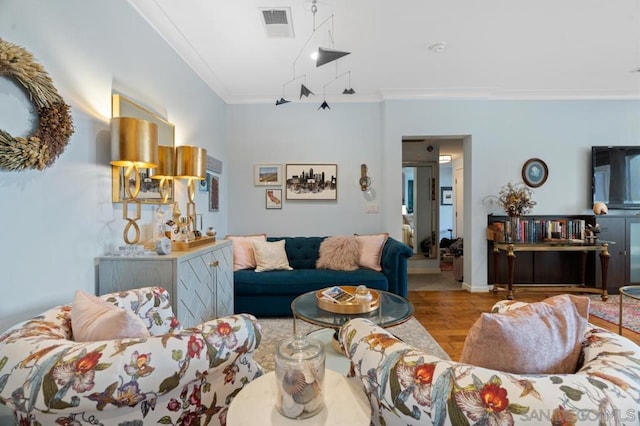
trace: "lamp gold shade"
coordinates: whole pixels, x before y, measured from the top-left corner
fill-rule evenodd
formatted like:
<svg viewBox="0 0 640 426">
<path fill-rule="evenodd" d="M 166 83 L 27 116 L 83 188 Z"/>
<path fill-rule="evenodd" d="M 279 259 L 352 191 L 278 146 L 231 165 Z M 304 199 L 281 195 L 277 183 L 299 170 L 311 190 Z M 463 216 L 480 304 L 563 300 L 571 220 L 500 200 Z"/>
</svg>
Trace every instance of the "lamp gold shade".
<svg viewBox="0 0 640 426">
<path fill-rule="evenodd" d="M 175 156 L 175 149 L 170 146 L 158 146 L 158 167 L 153 170 L 153 174 L 151 177 L 152 179 L 173 178 L 175 174 L 176 169 Z"/>
<path fill-rule="evenodd" d="M 201 180 L 206 179 L 206 173 L 207 153 L 206 149 L 194 146 L 183 145 L 176 148 L 176 169 L 175 178 L 186 179 L 192 179 Z"/>
<path fill-rule="evenodd" d="M 124 167 L 128 167 L 132 165 L 142 168 L 153 168 L 157 167 L 158 161 L 158 128 L 156 124 L 148 121 L 130 117 L 116 117 L 111 119 L 111 164 L 115 166 Z"/>
</svg>

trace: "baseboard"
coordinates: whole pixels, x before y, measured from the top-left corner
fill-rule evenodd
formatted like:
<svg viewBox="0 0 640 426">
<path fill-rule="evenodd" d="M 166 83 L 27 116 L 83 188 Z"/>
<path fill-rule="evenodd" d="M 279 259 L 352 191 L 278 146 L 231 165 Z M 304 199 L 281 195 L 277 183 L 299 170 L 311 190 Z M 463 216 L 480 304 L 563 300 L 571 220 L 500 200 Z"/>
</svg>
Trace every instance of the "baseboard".
<svg viewBox="0 0 640 426">
<path fill-rule="evenodd" d="M 485 293 L 490 291 L 493 287 L 491 284 L 491 286 L 487 285 L 483 286 L 472 286 L 464 282 L 462 284 L 463 289 L 472 293 Z"/>
<path fill-rule="evenodd" d="M 416 268 L 408 268 L 408 274 L 437 274 L 441 273 L 441 271 L 439 267 L 438 268 L 426 267 L 418 267 Z"/>
</svg>

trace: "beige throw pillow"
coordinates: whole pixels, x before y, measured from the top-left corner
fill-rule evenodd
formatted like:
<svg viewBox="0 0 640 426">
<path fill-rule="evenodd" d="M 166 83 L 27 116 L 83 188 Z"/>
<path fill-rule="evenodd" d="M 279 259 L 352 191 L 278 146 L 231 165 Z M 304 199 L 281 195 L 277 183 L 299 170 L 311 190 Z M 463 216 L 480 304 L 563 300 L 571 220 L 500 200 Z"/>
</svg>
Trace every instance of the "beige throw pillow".
<svg viewBox="0 0 640 426">
<path fill-rule="evenodd" d="M 351 271 L 359 269 L 359 262 L 360 254 L 359 245 L 355 237 L 345 236 L 335 236 L 324 239 L 321 243 L 319 249 L 319 257 L 316 263 L 316 268 L 321 269 L 329 269 L 347 271 Z"/>
<path fill-rule="evenodd" d="M 109 340 L 127 338 L 145 338 L 151 336 L 143 320 L 130 311 L 107 302 L 95 296 L 82 291 L 76 291 L 71 310 L 71 323 L 74 340 L 78 342 Z"/>
<path fill-rule="evenodd" d="M 380 233 L 382 234 L 366 235 L 356 235 L 355 238 L 359 245 L 360 251 L 359 266 L 371 269 L 377 271 L 382 271 L 381 264 L 382 251 L 388 237 L 389 233 Z"/>
<path fill-rule="evenodd" d="M 465 340 L 460 361 L 477 366 L 518 374 L 570 374 L 576 372 L 581 350 L 581 344 L 587 327 L 589 299 L 586 297 L 559 295 L 502 313 L 484 313 L 472 326 Z"/>
<path fill-rule="evenodd" d="M 285 239 L 273 242 L 253 241 L 253 246 L 255 254 L 256 264 L 255 272 L 259 272 L 277 270 L 292 270 L 289 264 L 285 249 Z"/>
<path fill-rule="evenodd" d="M 255 269 L 257 264 L 254 252 L 253 243 L 255 241 L 266 241 L 266 234 L 259 234 L 255 235 L 239 236 L 230 235 L 224 238 L 233 241 L 233 270 L 236 271 L 243 269 Z"/>
</svg>

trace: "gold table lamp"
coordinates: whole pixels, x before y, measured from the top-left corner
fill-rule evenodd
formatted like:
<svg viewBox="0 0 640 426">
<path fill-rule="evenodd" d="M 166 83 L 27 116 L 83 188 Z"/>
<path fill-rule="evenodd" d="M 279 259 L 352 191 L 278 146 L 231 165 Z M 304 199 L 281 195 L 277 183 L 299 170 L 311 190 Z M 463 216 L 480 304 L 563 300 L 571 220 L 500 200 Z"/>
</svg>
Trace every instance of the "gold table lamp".
<svg viewBox="0 0 640 426">
<path fill-rule="evenodd" d="M 194 232 L 196 224 L 195 188 L 195 181 L 206 179 L 206 171 L 207 153 L 206 149 L 194 146 L 184 145 L 176 147 L 176 169 L 175 178 L 188 180 L 187 187 L 188 192 L 187 215 L 190 229 Z"/>
<path fill-rule="evenodd" d="M 117 117 L 111 119 L 111 165 L 125 168 L 124 178 L 126 197 L 123 201 L 123 219 L 128 220 L 123 232 L 123 238 L 126 244 L 136 244 L 140 238 L 140 229 L 137 222 L 141 217 L 141 205 L 137 198 L 141 183 L 140 168 L 156 168 L 158 163 L 158 132 L 157 125 L 149 121 L 128 117 Z M 129 203 L 136 203 L 136 216 L 129 217 Z M 132 227 L 134 231 L 134 237 L 130 239 L 129 234 Z"/>
<path fill-rule="evenodd" d="M 163 203 L 167 203 L 169 197 L 171 193 L 171 187 L 175 174 L 175 148 L 168 146 L 158 146 L 158 166 L 153 172 L 152 179 L 160 180 L 159 185 L 159 191 Z"/>
</svg>

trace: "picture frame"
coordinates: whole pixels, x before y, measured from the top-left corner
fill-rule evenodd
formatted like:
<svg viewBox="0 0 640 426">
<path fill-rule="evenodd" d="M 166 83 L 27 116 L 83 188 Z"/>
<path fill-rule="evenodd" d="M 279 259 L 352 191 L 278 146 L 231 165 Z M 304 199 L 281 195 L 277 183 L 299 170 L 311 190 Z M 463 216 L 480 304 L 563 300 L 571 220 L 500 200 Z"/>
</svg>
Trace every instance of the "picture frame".
<svg viewBox="0 0 640 426">
<path fill-rule="evenodd" d="M 211 174 L 210 173 L 206 173 L 206 178 L 202 180 L 200 180 L 199 185 L 199 191 L 204 192 L 208 192 L 209 190 L 209 183 L 211 178 Z"/>
<path fill-rule="evenodd" d="M 285 200 L 295 200 L 326 201 L 337 200 L 337 187 L 338 183 L 337 164 L 319 164 L 304 163 L 300 164 L 286 164 L 285 171 L 286 187 Z"/>
<path fill-rule="evenodd" d="M 216 175 L 211 175 L 209 182 L 209 212 L 219 212 L 219 179 Z"/>
<path fill-rule="evenodd" d="M 524 163 L 522 170 L 522 179 L 526 185 L 533 188 L 537 188 L 543 185 L 546 181 L 548 177 L 548 168 L 545 162 L 538 158 L 531 158 Z"/>
<path fill-rule="evenodd" d="M 255 164 L 254 167 L 254 186 L 278 186 L 282 185 L 282 166 L 279 164 Z"/>
<path fill-rule="evenodd" d="M 265 189 L 265 209 L 282 209 L 282 189 Z"/>
<path fill-rule="evenodd" d="M 453 194 L 452 187 L 448 186 L 446 187 L 441 187 L 440 190 L 440 205 L 446 206 L 447 205 L 453 205 Z"/>
</svg>

